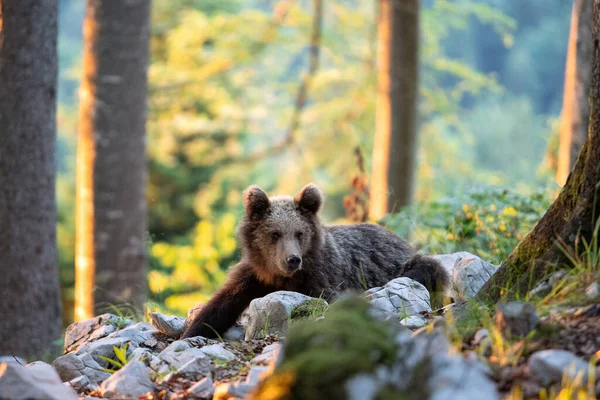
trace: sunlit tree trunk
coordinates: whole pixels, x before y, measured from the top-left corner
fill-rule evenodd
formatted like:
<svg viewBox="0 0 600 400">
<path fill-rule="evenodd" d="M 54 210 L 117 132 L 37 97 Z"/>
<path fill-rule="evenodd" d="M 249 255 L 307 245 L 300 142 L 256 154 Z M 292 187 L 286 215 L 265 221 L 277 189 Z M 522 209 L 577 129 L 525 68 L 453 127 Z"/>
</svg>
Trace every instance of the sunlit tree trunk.
<svg viewBox="0 0 600 400">
<path fill-rule="evenodd" d="M 147 296 L 145 236 L 147 208 L 145 198 L 146 176 L 145 137 L 150 7 L 150 0 L 124 1 L 88 0 L 84 25 L 83 77 L 80 92 L 79 136 L 77 154 L 76 267 L 75 320 L 87 319 L 107 305 L 129 305 L 140 311 Z"/>
<path fill-rule="evenodd" d="M 591 242 L 600 214 L 600 61 L 600 0 L 594 0 L 593 19 L 592 29 L 593 33 L 592 50 L 592 79 L 590 97 L 590 114 L 587 138 L 574 167 L 558 197 L 540 221 L 502 264 L 491 280 L 482 287 L 477 296 L 483 299 L 498 300 L 505 291 L 512 295 L 522 295 L 554 267 L 564 267 L 569 265 L 564 249 L 583 249 L 582 241 Z"/>
<path fill-rule="evenodd" d="M 398 210 L 412 201 L 415 175 L 417 118 L 416 107 L 418 88 L 419 10 L 419 0 L 379 0 L 378 35 L 378 81 L 376 129 L 372 159 L 371 190 L 369 213 L 371 219 L 378 220 L 389 212 Z"/>
<path fill-rule="evenodd" d="M 61 336 L 61 316 L 57 262 L 56 236 L 55 173 L 57 46 L 57 26 L 58 0 L 0 0 L 0 236 L 0 355 L 12 354 L 24 357 L 50 354 L 56 350 L 53 344 Z"/>
<path fill-rule="evenodd" d="M 592 0 L 574 0 L 568 46 L 563 101 L 563 106 L 561 114 L 560 139 L 557 168 L 556 180 L 560 185 L 564 184 L 569 173 L 573 167 L 587 135 L 587 127 L 590 109 L 588 99 L 591 82 L 592 42 L 592 34 L 591 30 L 593 5 Z"/>
</svg>

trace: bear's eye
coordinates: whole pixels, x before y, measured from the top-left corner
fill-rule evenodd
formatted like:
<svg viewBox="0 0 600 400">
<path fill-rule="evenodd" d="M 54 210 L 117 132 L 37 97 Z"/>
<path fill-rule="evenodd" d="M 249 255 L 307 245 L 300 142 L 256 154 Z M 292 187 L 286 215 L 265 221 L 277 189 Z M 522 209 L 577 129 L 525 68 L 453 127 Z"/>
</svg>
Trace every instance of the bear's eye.
<svg viewBox="0 0 600 400">
<path fill-rule="evenodd" d="M 273 242 L 276 242 L 281 236 L 280 232 L 275 231 L 270 234 L 270 235 Z"/>
<path fill-rule="evenodd" d="M 295 233 L 296 238 L 299 240 L 301 240 L 303 236 L 303 232 L 299 231 Z"/>
</svg>

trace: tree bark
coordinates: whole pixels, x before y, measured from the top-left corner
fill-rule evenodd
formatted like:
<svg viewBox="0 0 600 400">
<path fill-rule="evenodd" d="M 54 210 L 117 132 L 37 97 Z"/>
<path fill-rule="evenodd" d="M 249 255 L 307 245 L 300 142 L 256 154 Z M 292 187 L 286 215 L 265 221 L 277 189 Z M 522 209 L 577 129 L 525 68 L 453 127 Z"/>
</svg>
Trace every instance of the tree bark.
<svg viewBox="0 0 600 400">
<path fill-rule="evenodd" d="M 11 354 L 26 357 L 53 353 L 57 348 L 53 343 L 61 336 L 61 316 L 56 247 L 55 162 L 56 124 L 57 28 L 58 0 L 0 0 L 0 225 L 2 232 L 0 243 L 0 354 Z"/>
<path fill-rule="evenodd" d="M 581 252 L 583 239 L 589 243 L 594 237 L 595 228 L 600 215 L 600 43 L 600 0 L 594 0 L 592 32 L 594 37 L 592 42 L 593 50 L 592 79 L 590 98 L 590 114 L 587 138 L 575 165 L 558 197 L 535 227 L 522 241 L 502 264 L 491 280 L 486 283 L 477 294 L 477 298 L 496 301 L 508 292 L 509 297 L 525 294 L 532 286 L 554 268 L 568 265 L 568 260 L 564 252 L 565 248 Z"/>
<path fill-rule="evenodd" d="M 560 185 L 564 184 L 569 173 L 572 169 L 587 136 L 587 131 L 590 109 L 588 100 L 591 82 L 592 46 L 592 16 L 593 2 L 588 0 L 574 0 L 572 13 L 566 64 L 563 106 L 561 114 L 560 139 L 556 180 Z"/>
<path fill-rule="evenodd" d="M 147 109 L 147 77 L 149 42 L 150 0 L 120 1 L 88 0 L 84 25 L 83 77 L 80 92 L 80 122 L 77 154 L 76 267 L 76 293 L 75 320 L 87 319 L 108 305 L 128 305 L 139 312 L 147 297 L 146 270 L 146 207 L 145 190 L 146 186 L 145 129 Z"/>
<path fill-rule="evenodd" d="M 376 129 L 372 159 L 371 190 L 369 213 L 370 218 L 377 220 L 387 214 L 411 203 L 413 197 L 416 153 L 416 135 L 417 115 L 416 108 L 418 92 L 419 14 L 419 0 L 379 0 L 378 41 L 379 50 L 378 57 L 378 83 Z"/>
</svg>

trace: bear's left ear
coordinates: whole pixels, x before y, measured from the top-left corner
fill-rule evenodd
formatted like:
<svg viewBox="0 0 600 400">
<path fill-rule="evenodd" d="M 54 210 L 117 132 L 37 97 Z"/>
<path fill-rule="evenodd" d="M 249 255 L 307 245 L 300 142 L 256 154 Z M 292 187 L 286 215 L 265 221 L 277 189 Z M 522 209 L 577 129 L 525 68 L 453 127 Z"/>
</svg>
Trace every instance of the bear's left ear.
<svg viewBox="0 0 600 400">
<path fill-rule="evenodd" d="M 271 205 L 267 193 L 257 186 L 252 184 L 244 193 L 244 202 L 246 213 L 249 217 L 261 216 L 269 209 Z"/>
<path fill-rule="evenodd" d="M 324 199 L 323 195 L 320 189 L 313 183 L 309 183 L 304 187 L 296 197 L 295 200 L 299 207 L 303 208 L 315 214 L 320 210 L 322 205 L 323 205 Z"/>
</svg>

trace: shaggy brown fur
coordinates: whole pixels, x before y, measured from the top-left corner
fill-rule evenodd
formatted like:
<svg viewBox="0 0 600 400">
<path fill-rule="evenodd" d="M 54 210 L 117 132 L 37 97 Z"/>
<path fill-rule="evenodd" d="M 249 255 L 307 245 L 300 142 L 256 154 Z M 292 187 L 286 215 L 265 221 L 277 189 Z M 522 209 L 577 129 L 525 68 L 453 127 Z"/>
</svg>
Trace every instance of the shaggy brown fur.
<svg viewBox="0 0 600 400">
<path fill-rule="evenodd" d="M 361 290 L 383 285 L 395 278 L 403 276 L 411 278 L 423 284 L 432 292 L 440 293 L 448 282 L 447 274 L 436 260 L 419 254 L 404 240 L 382 227 L 372 224 L 338 225 L 324 226 L 317 215 L 323 203 L 323 195 L 314 184 L 309 184 L 294 198 L 287 196 L 268 197 L 264 191 L 253 185 L 245 191 L 245 204 L 246 214 L 237 231 L 242 243 L 243 259 L 231 271 L 226 283 L 201 310 L 188 327 L 183 337 L 199 336 L 214 337 L 216 333 L 221 334 L 234 324 L 236 320 L 252 300 L 278 290 L 293 291 L 316 297 L 320 296 L 329 300 L 347 290 Z"/>
</svg>

